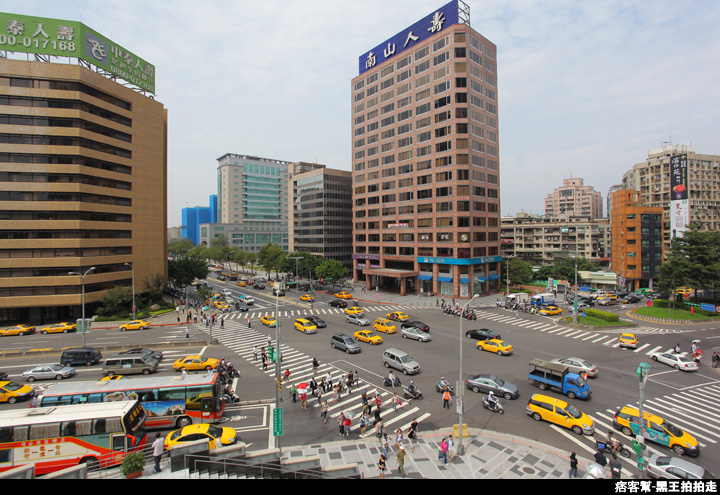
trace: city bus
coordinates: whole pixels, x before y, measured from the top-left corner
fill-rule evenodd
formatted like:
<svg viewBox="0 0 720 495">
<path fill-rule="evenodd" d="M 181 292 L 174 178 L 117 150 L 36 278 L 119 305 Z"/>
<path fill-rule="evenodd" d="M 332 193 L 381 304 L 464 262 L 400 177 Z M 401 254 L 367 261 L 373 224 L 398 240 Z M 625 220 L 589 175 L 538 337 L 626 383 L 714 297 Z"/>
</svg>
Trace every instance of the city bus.
<svg viewBox="0 0 720 495">
<path fill-rule="evenodd" d="M 105 467 L 120 464 L 126 454 L 143 449 L 147 442 L 147 435 L 142 427 L 146 417 L 145 411 L 138 401 L 120 402 L 12 410 L 0 412 L 0 472 L 33 464 L 36 475 L 46 474 L 85 463 L 90 467 Z"/>
<path fill-rule="evenodd" d="M 106 381 L 88 382 L 72 382 L 60 383 L 49 387 L 38 399 L 38 407 L 44 407 L 134 400 L 138 400 L 146 412 L 145 429 L 182 428 L 194 423 L 215 423 L 222 418 L 224 411 L 223 389 L 219 373 L 198 373 L 185 375 L 133 378 Z"/>
</svg>

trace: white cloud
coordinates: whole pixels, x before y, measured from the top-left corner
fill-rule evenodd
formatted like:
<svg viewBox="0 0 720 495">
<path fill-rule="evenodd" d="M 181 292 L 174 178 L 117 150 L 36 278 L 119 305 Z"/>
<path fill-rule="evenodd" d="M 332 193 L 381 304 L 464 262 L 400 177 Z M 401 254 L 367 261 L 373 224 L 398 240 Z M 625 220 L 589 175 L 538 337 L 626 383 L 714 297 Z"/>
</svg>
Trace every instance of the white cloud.
<svg viewBox="0 0 720 495">
<path fill-rule="evenodd" d="M 350 170 L 351 152 L 350 80 L 357 75 L 358 56 L 433 11 L 446 1 L 413 0 L 340 2 L 327 0 L 266 1 L 169 1 L 109 0 L 104 2 L 29 0 L 20 3 L 0 0 L 1 11 L 75 20 L 80 20 L 156 65 L 158 99 L 169 109 L 169 225 L 178 225 L 184 204 L 204 205 L 216 187 L 216 158 L 226 153 L 242 153 L 284 160 L 318 161 L 332 167 Z M 543 198 L 572 174 L 604 193 L 634 164 L 644 160 L 648 151 L 671 137 L 675 143 L 693 144 L 699 152 L 720 153 L 718 138 L 720 71 L 718 66 L 720 5 L 716 0 L 597 1 L 580 3 L 576 0 L 489 2 L 468 1 L 474 28 L 497 45 L 502 214 L 524 211 L 543 212 Z"/>
</svg>

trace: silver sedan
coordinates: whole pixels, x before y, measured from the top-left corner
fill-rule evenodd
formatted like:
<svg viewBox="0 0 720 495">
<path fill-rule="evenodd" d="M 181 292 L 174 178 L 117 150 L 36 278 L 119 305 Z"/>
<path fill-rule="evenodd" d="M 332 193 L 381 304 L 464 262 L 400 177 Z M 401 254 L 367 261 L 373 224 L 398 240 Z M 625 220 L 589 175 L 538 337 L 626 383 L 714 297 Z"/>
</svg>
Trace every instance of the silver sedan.
<svg viewBox="0 0 720 495">
<path fill-rule="evenodd" d="M 420 342 L 430 342 L 432 339 L 429 333 L 427 333 L 415 327 L 402 327 L 401 330 L 401 334 L 403 338 L 408 339 L 414 339 Z"/>
<path fill-rule="evenodd" d="M 60 380 L 71 377 L 75 374 L 75 369 L 72 367 L 68 367 L 57 364 L 50 365 L 42 365 L 23 372 L 23 376 L 27 381 L 32 382 L 36 380 L 44 380 L 53 379 Z"/>
<path fill-rule="evenodd" d="M 362 316 L 357 314 L 353 314 L 349 315 L 346 315 L 346 322 L 356 324 L 360 326 L 366 326 L 370 325 L 370 321 Z"/>
<path fill-rule="evenodd" d="M 587 373 L 588 377 L 596 377 L 600 371 L 597 366 L 581 358 L 573 357 L 569 357 L 567 358 L 557 358 L 550 361 L 553 362 L 568 365 L 571 372 L 579 374 L 583 373 Z"/>
</svg>

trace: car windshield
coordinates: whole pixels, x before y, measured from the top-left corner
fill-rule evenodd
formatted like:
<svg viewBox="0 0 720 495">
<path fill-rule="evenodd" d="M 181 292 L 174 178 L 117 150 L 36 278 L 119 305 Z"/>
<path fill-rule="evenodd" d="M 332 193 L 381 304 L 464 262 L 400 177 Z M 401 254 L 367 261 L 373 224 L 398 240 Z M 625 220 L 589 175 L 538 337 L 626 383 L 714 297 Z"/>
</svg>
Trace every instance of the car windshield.
<svg viewBox="0 0 720 495">
<path fill-rule="evenodd" d="M 492 380 L 498 387 L 502 387 L 505 383 L 502 379 L 498 378 L 491 378 L 491 382 Z"/>
<path fill-rule="evenodd" d="M 580 388 L 584 388 L 585 387 L 587 383 L 582 377 L 578 377 L 576 380 L 577 383 Z"/>
<path fill-rule="evenodd" d="M 411 356 L 407 355 L 406 355 L 400 358 L 402 363 L 407 363 L 413 361 L 413 359 Z"/>
<path fill-rule="evenodd" d="M 572 417 L 576 419 L 578 419 L 582 417 L 582 413 L 575 408 L 574 407 L 574 406 L 568 404 L 565 409 L 566 412 Z"/>
<path fill-rule="evenodd" d="M 50 368 L 53 371 L 58 371 L 64 368 L 62 366 L 58 364 L 53 364 L 55 365 L 51 365 Z"/>
<path fill-rule="evenodd" d="M 209 425 L 207 433 L 213 437 L 216 438 L 220 438 L 222 435 L 222 428 L 214 425 Z"/>
<path fill-rule="evenodd" d="M 662 426 L 670 433 L 674 436 L 678 437 L 682 437 L 684 432 L 682 430 L 671 423 L 667 421 L 663 421 Z"/>
</svg>

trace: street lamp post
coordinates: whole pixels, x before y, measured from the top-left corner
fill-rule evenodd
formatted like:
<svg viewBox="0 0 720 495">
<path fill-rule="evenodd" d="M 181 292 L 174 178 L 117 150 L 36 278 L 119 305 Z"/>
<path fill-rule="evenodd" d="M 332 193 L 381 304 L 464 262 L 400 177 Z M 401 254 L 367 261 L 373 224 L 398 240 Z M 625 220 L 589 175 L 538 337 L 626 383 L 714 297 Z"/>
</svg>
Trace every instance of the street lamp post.
<svg viewBox="0 0 720 495">
<path fill-rule="evenodd" d="M 281 393 L 281 384 L 282 378 L 281 374 L 280 349 L 281 340 L 280 321 L 278 316 L 279 302 L 279 292 L 276 290 L 275 323 L 276 321 L 276 343 L 274 357 L 275 355 L 275 373 L 277 381 L 275 388 L 275 409 L 279 409 L 282 400 Z M 279 449 L 279 435 L 274 435 L 274 447 Z"/>
<path fill-rule="evenodd" d="M 299 270 L 298 268 L 300 259 L 303 259 L 303 257 L 287 257 L 287 259 L 291 259 L 296 261 L 296 271 L 295 273 L 296 279 L 299 278 Z M 297 279 L 295 283 L 297 301 L 299 305 L 299 282 Z"/>
<path fill-rule="evenodd" d="M 133 320 L 137 319 L 136 318 L 136 309 L 135 288 L 134 267 L 131 263 L 124 263 L 125 266 L 130 266 L 132 271 L 132 285 L 133 297 L 132 302 L 133 308 L 132 306 Z M 186 300 L 187 302 L 187 298 L 186 296 Z"/>
<path fill-rule="evenodd" d="M 69 272 L 68 275 L 76 275 L 81 276 L 82 298 L 82 317 L 83 343 L 83 347 L 85 347 L 86 322 L 85 305 L 85 277 L 91 272 L 95 271 L 96 267 L 92 267 L 83 274 L 80 272 Z"/>
<path fill-rule="evenodd" d="M 459 438 L 457 451 L 458 455 L 464 455 L 465 451 L 463 443 L 463 432 L 462 428 L 463 422 L 463 410 L 464 406 L 463 399 L 463 392 L 464 388 L 463 377 L 463 337 L 462 328 L 463 316 L 462 316 L 472 301 L 480 296 L 476 293 L 464 306 L 460 316 L 459 333 L 459 380 L 457 384 L 457 390 L 459 405 L 458 409 L 459 419 Z"/>
<path fill-rule="evenodd" d="M 577 305 L 578 305 L 577 298 L 577 292 L 578 278 L 577 269 L 578 265 L 577 258 L 577 253 L 570 256 L 574 259 L 575 265 L 575 279 L 574 290 L 573 313 L 573 324 L 576 325 L 578 324 Z"/>
</svg>

